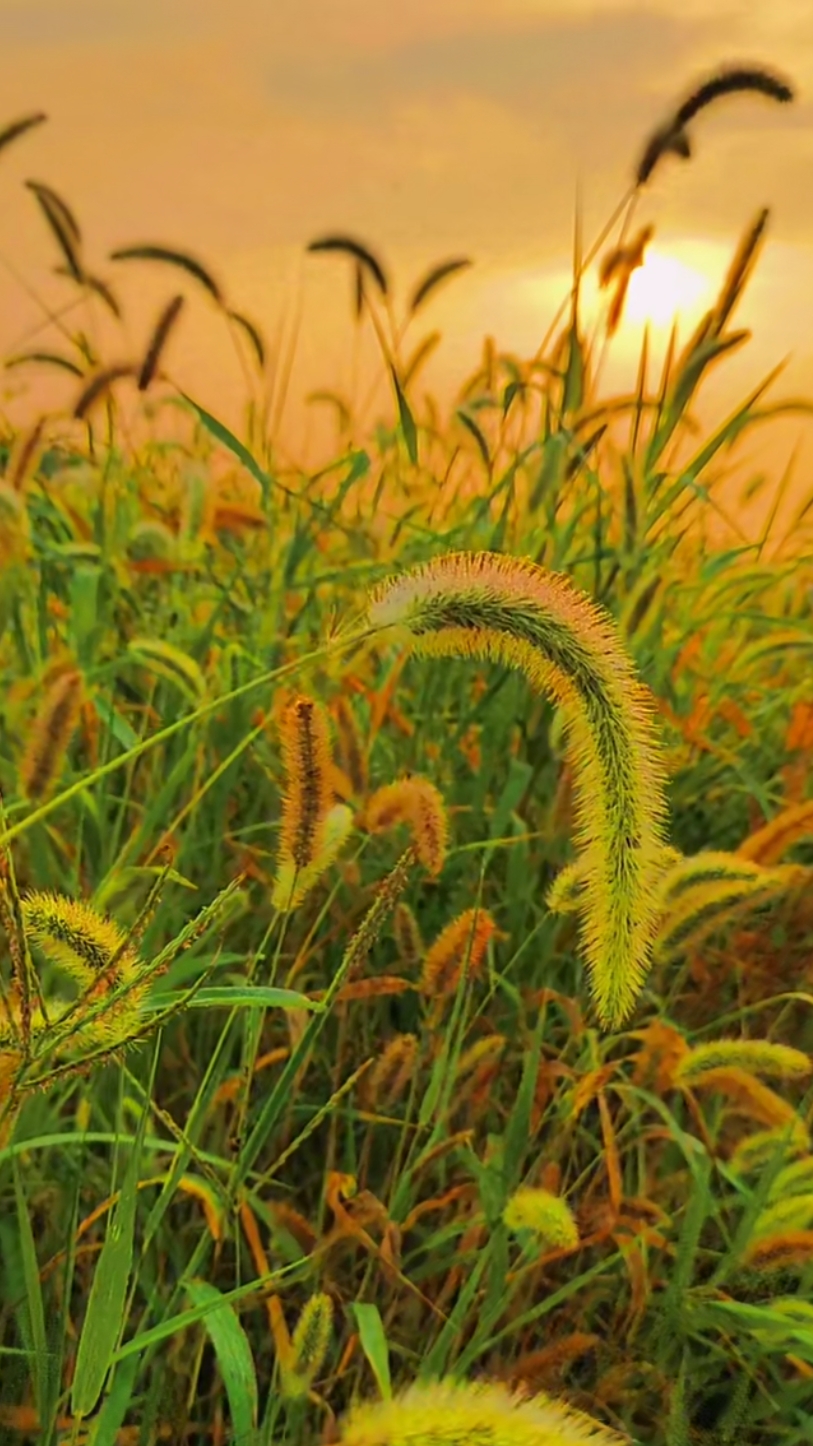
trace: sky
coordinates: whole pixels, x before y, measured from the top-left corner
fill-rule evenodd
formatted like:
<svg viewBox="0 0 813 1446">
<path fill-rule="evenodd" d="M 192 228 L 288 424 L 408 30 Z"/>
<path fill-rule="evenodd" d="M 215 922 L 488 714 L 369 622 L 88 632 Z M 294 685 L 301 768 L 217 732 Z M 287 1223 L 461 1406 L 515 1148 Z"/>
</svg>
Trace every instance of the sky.
<svg viewBox="0 0 813 1446">
<path fill-rule="evenodd" d="M 696 80 L 721 63 L 742 60 L 770 66 L 793 78 L 799 97 L 791 108 L 752 99 L 725 100 L 697 119 L 692 163 L 666 160 L 646 192 L 637 215 L 655 225 L 655 268 L 610 357 L 608 385 L 633 376 L 648 295 L 661 339 L 670 319 L 663 293 L 675 282 L 690 324 L 713 296 L 741 233 L 762 205 L 771 206 L 770 241 L 739 320 L 754 329 L 755 341 L 731 366 L 714 399 L 724 406 L 786 357 L 785 391 L 813 390 L 813 186 L 813 4 L 806 0 L 578 0 L 228 0 L 0 0 L 0 52 L 4 57 L 3 123 L 42 108 L 50 120 L 0 156 L 4 224 L 0 248 L 0 337 L 4 354 L 53 342 L 54 332 L 39 331 L 43 304 L 56 309 L 71 293 L 50 271 L 58 258 L 25 179 L 44 181 L 66 197 L 81 222 L 90 264 L 121 287 L 129 310 L 119 349 L 140 348 L 175 279 L 155 269 L 110 263 L 110 250 L 152 240 L 198 254 L 221 279 L 233 304 L 250 313 L 272 338 L 299 318 L 290 418 L 302 429 L 311 413 L 296 401 L 310 388 L 348 386 L 352 351 L 349 270 L 340 259 L 306 255 L 307 241 L 327 232 L 351 232 L 383 255 L 402 297 L 427 266 L 463 254 L 476 263 L 443 292 L 425 322 L 443 329 L 444 342 L 428 374 L 444 390 L 475 368 L 484 333 L 518 353 L 533 353 L 568 282 L 577 195 L 589 240 L 627 189 L 644 139 Z M 203 297 L 172 339 L 172 371 L 210 407 L 231 407 L 241 384 L 236 361 Z"/>
</svg>

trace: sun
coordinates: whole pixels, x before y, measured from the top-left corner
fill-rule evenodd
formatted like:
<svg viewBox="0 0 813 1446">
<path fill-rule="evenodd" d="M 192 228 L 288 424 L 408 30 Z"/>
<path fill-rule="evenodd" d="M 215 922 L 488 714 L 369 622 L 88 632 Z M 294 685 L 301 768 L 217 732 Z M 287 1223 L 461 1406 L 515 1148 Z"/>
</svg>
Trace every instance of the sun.
<svg viewBox="0 0 813 1446">
<path fill-rule="evenodd" d="M 707 272 L 674 255 L 651 248 L 647 253 L 643 266 L 634 271 L 631 277 L 623 317 L 628 323 L 647 324 L 655 328 L 669 328 L 676 318 L 692 326 L 710 305 L 713 295 L 713 287 Z"/>
</svg>

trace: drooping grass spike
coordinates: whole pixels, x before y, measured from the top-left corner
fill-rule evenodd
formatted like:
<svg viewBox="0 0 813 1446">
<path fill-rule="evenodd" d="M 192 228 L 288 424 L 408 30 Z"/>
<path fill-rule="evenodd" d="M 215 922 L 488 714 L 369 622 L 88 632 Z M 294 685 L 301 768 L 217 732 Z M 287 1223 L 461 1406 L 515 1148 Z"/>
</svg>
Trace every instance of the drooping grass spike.
<svg viewBox="0 0 813 1446">
<path fill-rule="evenodd" d="M 406 642 L 425 655 L 488 658 L 523 672 L 533 687 L 555 699 L 566 717 L 578 798 L 576 837 L 585 869 L 583 939 L 594 1000 L 601 1023 L 615 1027 L 628 1016 L 648 970 L 659 910 L 658 883 L 664 863 L 664 775 L 649 699 L 619 641 L 610 618 L 563 576 L 549 572 L 528 561 L 486 552 L 451 554 L 386 582 L 372 594 L 367 617 L 373 628 L 398 628 Z"/>
</svg>

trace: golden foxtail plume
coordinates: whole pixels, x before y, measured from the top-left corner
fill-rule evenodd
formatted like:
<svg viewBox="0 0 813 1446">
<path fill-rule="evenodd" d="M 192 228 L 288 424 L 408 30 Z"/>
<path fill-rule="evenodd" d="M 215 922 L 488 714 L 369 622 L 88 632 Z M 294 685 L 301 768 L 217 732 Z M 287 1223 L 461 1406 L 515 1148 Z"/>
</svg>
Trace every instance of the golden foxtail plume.
<svg viewBox="0 0 813 1446">
<path fill-rule="evenodd" d="M 368 617 L 372 627 L 395 628 L 417 652 L 431 656 L 487 657 L 524 672 L 531 685 L 560 705 L 567 724 L 578 798 L 577 839 L 585 867 L 583 935 L 593 994 L 602 1024 L 617 1025 L 628 1015 L 647 972 L 659 913 L 657 884 L 663 868 L 664 774 L 649 701 L 608 617 L 563 576 L 545 571 L 531 562 L 489 553 L 450 554 L 382 585 L 372 596 Z"/>
<path fill-rule="evenodd" d="M 448 836 L 448 825 L 444 802 L 437 788 L 425 778 L 413 775 L 377 789 L 368 802 L 364 812 L 364 823 L 371 833 L 377 833 L 403 822 L 410 826 L 417 857 L 431 875 L 440 875 L 445 858 Z"/>
<path fill-rule="evenodd" d="M 340 1446 L 460 1446 L 463 1442 L 495 1446 L 622 1446 L 626 1439 L 585 1414 L 542 1394 L 530 1398 L 497 1383 L 476 1382 L 468 1383 L 449 1379 L 414 1385 L 394 1399 L 356 1406 L 342 1425 Z"/>
</svg>

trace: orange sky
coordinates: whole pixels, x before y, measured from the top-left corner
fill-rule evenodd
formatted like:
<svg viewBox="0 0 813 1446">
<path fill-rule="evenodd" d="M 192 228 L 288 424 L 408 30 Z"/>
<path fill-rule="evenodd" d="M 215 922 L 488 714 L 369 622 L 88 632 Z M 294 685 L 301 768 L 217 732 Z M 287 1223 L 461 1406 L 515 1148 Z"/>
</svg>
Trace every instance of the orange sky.
<svg viewBox="0 0 813 1446">
<path fill-rule="evenodd" d="M 710 287 L 721 278 L 740 232 L 763 203 L 772 206 L 771 241 L 739 320 L 755 329 L 757 342 L 731 364 L 720 402 L 733 400 L 783 356 L 793 356 L 783 387 L 813 391 L 813 190 L 809 184 L 813 130 L 813 0 L 497 0 L 146 0 L 0 0 L 0 44 L 4 75 L 3 122 L 42 107 L 51 120 L 0 157 L 4 225 L 0 253 L 0 332 L 4 354 L 22 345 L 41 315 L 19 277 L 55 308 L 71 294 L 48 270 L 57 258 L 24 178 L 46 181 L 69 200 L 83 225 L 91 265 L 118 282 L 130 304 L 127 332 L 117 347 L 140 349 L 158 306 L 176 284 L 168 274 L 109 265 L 106 254 L 118 245 L 152 240 L 196 251 L 221 276 L 231 297 L 273 336 L 282 313 L 303 309 L 294 395 L 311 386 L 347 386 L 350 365 L 349 274 L 340 261 L 303 255 L 306 241 L 326 231 L 349 230 L 382 251 L 403 293 L 426 266 L 449 255 L 470 254 L 477 264 L 443 293 L 426 322 L 443 328 L 445 344 L 427 377 L 442 388 L 474 368 L 484 332 L 518 352 L 532 353 L 567 282 L 576 189 L 580 187 L 588 237 L 605 218 L 628 183 L 643 137 L 698 76 L 725 60 L 750 60 L 779 68 L 795 80 L 800 97 L 792 108 L 743 99 L 724 102 L 697 121 L 692 164 L 666 162 L 646 195 L 640 217 L 655 222 L 657 249 L 702 269 Z M 234 404 L 240 376 L 203 299 L 172 340 L 171 371 L 217 412 Z M 640 332 L 631 325 L 616 346 L 607 385 L 631 379 Z M 291 407 L 291 426 L 302 428 L 302 410 Z"/>
</svg>

